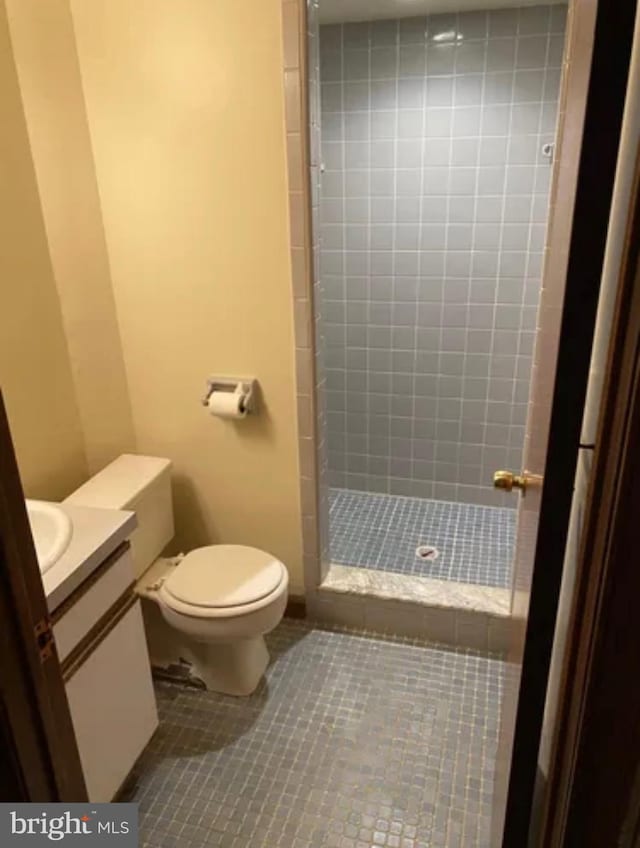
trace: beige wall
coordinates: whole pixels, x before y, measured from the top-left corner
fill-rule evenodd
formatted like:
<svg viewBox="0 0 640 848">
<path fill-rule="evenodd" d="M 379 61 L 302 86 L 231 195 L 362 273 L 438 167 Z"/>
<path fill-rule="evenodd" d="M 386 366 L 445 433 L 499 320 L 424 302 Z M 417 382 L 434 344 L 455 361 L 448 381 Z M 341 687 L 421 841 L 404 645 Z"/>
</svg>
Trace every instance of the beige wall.
<svg viewBox="0 0 640 848">
<path fill-rule="evenodd" d="M 137 0 L 71 0 L 71 5 L 137 441 L 138 451 L 170 457 L 174 462 L 179 547 L 217 541 L 246 543 L 266 548 L 283 559 L 291 570 L 294 591 L 303 588 L 294 392 L 294 355 L 288 243 L 282 77 L 281 13 L 279 0 Z M 237 424 L 209 417 L 199 402 L 208 375 L 256 375 L 262 387 L 263 401 L 258 417 Z"/>
<path fill-rule="evenodd" d="M 58 499 L 79 484 L 86 476 L 87 466 L 79 415 L 75 399 L 70 363 L 49 253 L 9 35 L 4 2 L 0 1 L 0 181 L 0 378 L 26 494 L 34 497 Z"/>
<path fill-rule="evenodd" d="M 69 4 L 67 0 L 6 0 L 11 35 L 55 279 L 59 297 L 89 469 L 92 474 L 124 451 L 134 450 L 135 441 L 98 194 Z"/>
</svg>

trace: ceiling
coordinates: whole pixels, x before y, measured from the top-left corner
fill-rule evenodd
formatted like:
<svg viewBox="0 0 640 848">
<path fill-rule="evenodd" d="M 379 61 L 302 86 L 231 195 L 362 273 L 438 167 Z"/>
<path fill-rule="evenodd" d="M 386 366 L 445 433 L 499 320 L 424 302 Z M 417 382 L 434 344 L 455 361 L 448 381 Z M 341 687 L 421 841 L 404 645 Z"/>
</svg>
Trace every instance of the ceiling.
<svg viewBox="0 0 640 848">
<path fill-rule="evenodd" d="M 529 5 L 539 5 L 542 0 L 470 0 L 319 0 L 319 16 L 321 24 L 354 21 L 389 19 L 447 12 L 459 12 L 473 10 L 482 10 Z M 546 0 L 546 2 L 566 2 L 566 0 Z"/>
</svg>

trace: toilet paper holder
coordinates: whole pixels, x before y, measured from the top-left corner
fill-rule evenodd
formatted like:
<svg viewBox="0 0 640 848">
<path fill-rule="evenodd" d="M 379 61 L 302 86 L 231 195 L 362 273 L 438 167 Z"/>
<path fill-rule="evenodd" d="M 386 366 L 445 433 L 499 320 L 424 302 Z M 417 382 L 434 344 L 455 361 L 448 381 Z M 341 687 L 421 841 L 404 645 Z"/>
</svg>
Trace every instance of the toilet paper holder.
<svg viewBox="0 0 640 848">
<path fill-rule="evenodd" d="M 209 400 L 211 396 L 214 392 L 222 392 L 241 395 L 240 408 L 242 412 L 251 413 L 255 411 L 255 402 L 257 391 L 257 380 L 254 378 L 240 378 L 220 377 L 217 376 L 206 379 L 207 391 L 201 402 L 203 406 L 208 406 Z"/>
</svg>

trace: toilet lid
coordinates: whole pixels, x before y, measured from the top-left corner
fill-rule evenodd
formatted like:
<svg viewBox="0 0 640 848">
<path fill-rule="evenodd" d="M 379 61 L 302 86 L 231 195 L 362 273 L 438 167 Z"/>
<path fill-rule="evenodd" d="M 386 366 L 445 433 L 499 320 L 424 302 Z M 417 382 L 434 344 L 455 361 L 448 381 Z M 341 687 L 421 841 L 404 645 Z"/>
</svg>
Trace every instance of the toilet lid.
<svg viewBox="0 0 640 848">
<path fill-rule="evenodd" d="M 215 545 L 196 549 L 186 555 L 164 583 L 163 589 L 178 601 L 193 606 L 212 608 L 225 608 L 250 604 L 263 599 L 277 589 L 282 582 L 285 571 L 283 564 L 268 553 L 255 548 L 237 545 Z"/>
</svg>

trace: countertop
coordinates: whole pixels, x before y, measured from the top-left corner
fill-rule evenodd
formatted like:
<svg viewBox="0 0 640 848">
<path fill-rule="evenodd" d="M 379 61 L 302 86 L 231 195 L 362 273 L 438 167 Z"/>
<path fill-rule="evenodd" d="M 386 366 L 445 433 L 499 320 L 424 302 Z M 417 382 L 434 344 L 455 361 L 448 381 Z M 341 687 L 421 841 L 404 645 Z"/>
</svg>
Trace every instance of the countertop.
<svg viewBox="0 0 640 848">
<path fill-rule="evenodd" d="M 129 537 L 137 525 L 135 512 L 127 511 L 78 506 L 65 503 L 58 504 L 70 518 L 73 526 L 73 533 L 69 546 L 60 558 L 42 577 L 49 613 L 53 612 L 121 543 Z"/>
</svg>

